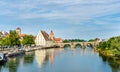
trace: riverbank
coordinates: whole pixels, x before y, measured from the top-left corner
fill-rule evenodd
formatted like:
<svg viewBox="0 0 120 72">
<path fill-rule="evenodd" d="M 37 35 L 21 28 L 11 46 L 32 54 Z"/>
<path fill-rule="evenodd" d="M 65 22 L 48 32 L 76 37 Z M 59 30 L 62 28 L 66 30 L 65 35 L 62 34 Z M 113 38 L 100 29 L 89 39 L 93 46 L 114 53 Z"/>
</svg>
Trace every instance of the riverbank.
<svg viewBox="0 0 120 72">
<path fill-rule="evenodd" d="M 46 49 L 57 48 L 59 47 L 41 47 L 37 46 L 39 47 L 33 47 L 21 48 L 10 48 L 2 50 L 0 50 L 1 53 L 6 54 L 7 57 L 11 57 L 18 56 L 18 55 L 25 54 L 25 52 L 36 51 L 34 50 Z"/>
<path fill-rule="evenodd" d="M 98 49 L 99 55 L 103 57 L 105 57 L 103 58 L 111 61 L 112 61 L 116 63 L 119 63 L 120 65 L 120 52 L 119 51 L 115 49 L 109 50 L 108 49 L 104 50 Z"/>
</svg>

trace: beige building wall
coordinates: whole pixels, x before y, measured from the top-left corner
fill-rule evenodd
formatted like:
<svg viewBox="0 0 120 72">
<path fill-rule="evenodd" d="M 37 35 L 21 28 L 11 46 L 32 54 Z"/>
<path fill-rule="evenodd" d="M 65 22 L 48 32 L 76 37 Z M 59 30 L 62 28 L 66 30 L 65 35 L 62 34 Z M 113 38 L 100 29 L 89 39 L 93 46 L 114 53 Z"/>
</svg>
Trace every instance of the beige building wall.
<svg viewBox="0 0 120 72">
<path fill-rule="evenodd" d="M 46 41 L 46 46 L 44 47 L 52 47 L 54 42 L 52 41 Z"/>
<path fill-rule="evenodd" d="M 35 42 L 36 45 L 39 46 L 45 46 L 46 45 L 46 41 L 43 36 L 41 32 L 39 32 L 36 37 Z"/>
</svg>

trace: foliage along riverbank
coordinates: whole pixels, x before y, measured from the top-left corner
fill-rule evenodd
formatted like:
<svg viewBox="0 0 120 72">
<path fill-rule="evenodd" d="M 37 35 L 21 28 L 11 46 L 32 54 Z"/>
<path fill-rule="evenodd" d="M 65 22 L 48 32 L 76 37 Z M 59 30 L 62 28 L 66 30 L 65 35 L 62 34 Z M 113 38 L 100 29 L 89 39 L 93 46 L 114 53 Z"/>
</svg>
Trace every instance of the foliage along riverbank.
<svg viewBox="0 0 120 72">
<path fill-rule="evenodd" d="M 106 41 L 100 42 L 100 43 L 98 47 L 98 49 L 99 53 L 105 56 L 113 58 L 120 59 L 120 36 L 116 36 L 118 37 L 113 37 Z"/>
</svg>

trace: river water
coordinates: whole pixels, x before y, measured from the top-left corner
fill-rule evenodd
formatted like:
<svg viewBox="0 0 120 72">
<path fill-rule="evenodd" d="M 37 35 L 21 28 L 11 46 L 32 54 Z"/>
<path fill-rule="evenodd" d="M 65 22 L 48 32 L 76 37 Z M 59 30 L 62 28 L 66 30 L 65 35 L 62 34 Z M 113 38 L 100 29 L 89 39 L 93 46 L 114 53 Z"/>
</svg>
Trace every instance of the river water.
<svg viewBox="0 0 120 72">
<path fill-rule="evenodd" d="M 8 58 L 8 60 L 6 64 L 5 65 L 1 65 L 0 68 L 0 72 L 120 72 L 120 69 L 119 64 L 115 64 L 112 62 L 110 62 L 98 55 L 100 54 L 96 52 L 91 48 L 89 47 L 84 48 L 86 49 L 81 48 L 78 46 L 75 48 L 71 48 L 68 46 L 69 47 L 61 48 L 54 49 L 38 50 L 30 52 L 26 52 L 26 54 L 24 55 L 19 56 L 12 58 Z"/>
</svg>

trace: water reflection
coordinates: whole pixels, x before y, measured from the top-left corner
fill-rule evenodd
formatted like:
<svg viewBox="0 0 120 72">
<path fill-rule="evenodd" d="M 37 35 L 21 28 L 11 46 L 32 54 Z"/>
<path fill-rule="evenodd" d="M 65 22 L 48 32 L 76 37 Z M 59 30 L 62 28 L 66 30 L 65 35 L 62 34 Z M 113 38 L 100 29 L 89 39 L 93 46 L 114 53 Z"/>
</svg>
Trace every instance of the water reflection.
<svg viewBox="0 0 120 72">
<path fill-rule="evenodd" d="M 32 52 L 26 52 L 26 54 L 25 54 L 23 62 L 24 62 L 24 65 L 28 65 L 27 64 L 29 65 L 33 63 L 35 54 L 34 51 Z"/>
<path fill-rule="evenodd" d="M 54 49 L 52 49 L 48 51 L 49 53 L 49 61 L 51 65 L 54 63 Z"/>
<path fill-rule="evenodd" d="M 35 54 L 36 62 L 37 62 L 39 67 L 42 67 L 43 63 L 45 63 L 46 54 L 46 50 L 37 50 L 36 52 L 35 50 Z"/>
<path fill-rule="evenodd" d="M 112 72 L 120 72 L 120 59 L 113 58 L 104 56 L 100 54 L 99 54 L 102 59 L 104 62 L 108 62 L 108 63 L 110 66 L 112 70 Z"/>
<path fill-rule="evenodd" d="M 11 60 L 10 58 L 7 64 L 7 68 L 9 69 L 9 72 L 17 72 L 17 71 L 19 64 L 19 58 L 12 58 Z"/>
<path fill-rule="evenodd" d="M 0 66 L 0 72 L 31 72 L 120 72 L 120 61 L 118 60 L 116 60 L 99 55 L 98 54 L 95 50 L 89 47 L 83 48 L 82 49 L 79 45 L 74 48 L 72 48 L 69 46 L 65 46 L 65 48 L 49 49 L 35 50 L 37 51 L 26 52 L 26 54 L 24 55 L 12 58 L 9 58 L 8 62 L 4 65 Z"/>
</svg>

